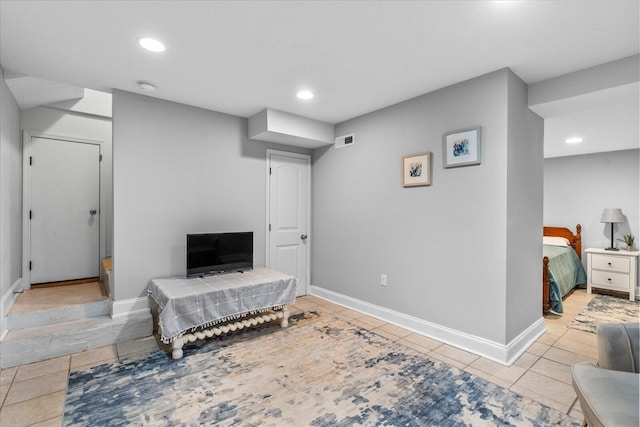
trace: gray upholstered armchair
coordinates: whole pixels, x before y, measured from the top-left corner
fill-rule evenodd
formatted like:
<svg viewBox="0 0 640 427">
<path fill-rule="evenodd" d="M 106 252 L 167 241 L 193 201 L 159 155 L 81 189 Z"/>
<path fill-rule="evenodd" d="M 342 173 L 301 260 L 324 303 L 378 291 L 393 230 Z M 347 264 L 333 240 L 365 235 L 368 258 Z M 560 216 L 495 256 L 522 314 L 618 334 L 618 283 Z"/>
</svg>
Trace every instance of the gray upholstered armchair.
<svg viewBox="0 0 640 427">
<path fill-rule="evenodd" d="M 640 379 L 639 351 L 640 323 L 608 323 L 597 325 L 598 357 L 598 368 L 588 362 L 577 363 L 572 366 L 573 386 L 578 396 L 585 419 L 582 425 L 587 425 L 591 427 L 610 426 L 622 427 L 627 426 L 639 427 L 640 423 L 639 395 Z"/>
</svg>

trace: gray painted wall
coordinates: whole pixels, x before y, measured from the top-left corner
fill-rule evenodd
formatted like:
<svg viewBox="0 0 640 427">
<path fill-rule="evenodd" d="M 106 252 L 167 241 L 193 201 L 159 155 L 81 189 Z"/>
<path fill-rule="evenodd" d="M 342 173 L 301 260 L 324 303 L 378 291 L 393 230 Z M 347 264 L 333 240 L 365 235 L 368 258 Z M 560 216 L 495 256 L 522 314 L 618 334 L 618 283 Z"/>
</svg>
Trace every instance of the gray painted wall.
<svg viewBox="0 0 640 427">
<path fill-rule="evenodd" d="M 266 148 L 271 148 L 306 153 L 311 152 L 301 149 L 285 148 L 278 145 L 247 140 L 247 119 L 115 90 L 113 94 L 114 222 L 114 247 L 113 256 L 114 300 L 118 301 L 146 296 L 146 288 L 151 278 L 185 274 L 185 248 L 186 234 L 190 232 L 254 231 L 254 265 L 265 265 Z"/>
<path fill-rule="evenodd" d="M 4 301 L 10 297 L 8 293 L 11 287 L 21 276 L 22 244 L 22 148 L 20 126 L 19 107 L 4 80 L 4 73 L 0 67 L 0 226 L 0 300 Z M 0 309 L 5 309 L 4 304 L 0 304 Z"/>
<path fill-rule="evenodd" d="M 626 224 L 616 224 L 614 239 L 621 238 L 622 234 L 632 234 L 636 236 L 635 249 L 638 250 L 640 227 L 640 150 L 626 150 L 611 152 L 545 159 L 544 164 L 544 225 L 567 227 L 574 230 L 575 225 L 579 223 L 583 226 L 582 237 L 583 249 L 594 247 L 604 248 L 610 246 L 610 224 L 599 223 L 604 208 L 620 208 L 627 219 Z M 619 247 L 623 247 L 624 243 L 615 241 Z M 583 256 L 583 263 L 586 269 L 586 257 Z"/>
<path fill-rule="evenodd" d="M 506 324 L 507 344 L 540 317 L 542 300 L 541 276 L 542 258 L 542 236 L 541 227 L 543 214 L 542 210 L 543 190 L 543 148 L 544 126 L 543 119 L 527 108 L 528 86 L 514 74 L 510 72 L 509 79 L 507 189 L 507 271 L 506 294 Z"/>
<path fill-rule="evenodd" d="M 355 146 L 339 149 L 319 149 L 314 152 L 313 185 L 312 284 L 344 295 L 503 344 L 541 317 L 541 295 L 540 284 L 542 219 L 539 207 L 520 219 L 510 218 L 533 203 L 528 198 L 518 197 L 508 201 L 508 197 L 519 191 L 529 191 L 534 199 L 541 200 L 542 174 L 542 122 L 533 118 L 526 108 L 526 92 L 522 83 L 514 80 L 510 71 L 503 69 L 336 125 L 336 135 L 355 133 Z M 443 169 L 442 133 L 482 125 L 482 165 Z M 404 189 L 401 185 L 401 155 L 432 151 L 432 186 Z M 519 236 L 535 234 L 536 238 L 526 247 L 532 258 L 522 263 L 526 271 L 536 269 L 536 275 L 511 283 L 514 258 L 507 256 L 507 245 Z M 532 307 L 519 314 L 505 309 L 506 299 L 514 300 L 521 297 Z M 507 178 L 520 179 L 519 167 L 508 168 L 508 160 L 525 165 L 531 154 L 536 156 L 519 181 L 508 188 Z M 521 231 L 513 238 L 509 238 L 508 219 L 515 220 Z M 388 274 L 388 287 L 380 287 L 380 273 Z M 534 134 L 524 137 L 520 135 L 534 128 Z M 507 120 L 515 115 L 514 123 L 510 129 Z M 514 315 L 518 320 L 508 327 Z M 506 286 L 515 287 L 508 294 Z"/>
<path fill-rule="evenodd" d="M 100 190 L 101 228 L 100 257 L 110 256 L 112 251 L 112 232 L 113 228 L 111 207 L 113 198 L 112 193 L 112 124 L 111 119 L 81 112 L 71 112 L 45 107 L 35 107 L 21 111 L 21 126 L 23 130 L 35 131 L 50 135 L 90 140 L 101 141 L 103 160 L 100 167 Z"/>
</svg>

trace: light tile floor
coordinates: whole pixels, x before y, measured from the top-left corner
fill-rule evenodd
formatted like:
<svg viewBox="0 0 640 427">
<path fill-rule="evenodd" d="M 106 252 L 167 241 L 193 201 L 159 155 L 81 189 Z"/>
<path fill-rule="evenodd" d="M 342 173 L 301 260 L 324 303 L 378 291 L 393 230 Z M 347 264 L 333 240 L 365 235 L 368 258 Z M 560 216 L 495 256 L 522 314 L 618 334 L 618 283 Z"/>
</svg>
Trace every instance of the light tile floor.
<svg viewBox="0 0 640 427">
<path fill-rule="evenodd" d="M 570 365 L 579 361 L 597 361 L 596 335 L 567 328 L 569 323 L 593 297 L 582 290 L 577 290 L 564 301 L 565 314 L 561 316 L 546 316 L 545 321 L 548 331 L 534 343 L 512 366 L 508 367 L 377 319 L 312 296 L 300 297 L 291 309 L 292 313 L 309 310 L 329 313 L 403 344 L 432 358 L 445 362 L 563 412 L 578 420 L 582 420 L 582 413 L 571 384 Z M 0 424 L 8 426 L 61 426 L 63 410 L 69 372 L 119 360 L 143 357 L 158 349 L 155 337 L 149 337 L 144 339 L 112 345 L 36 363 L 0 370 Z"/>
</svg>

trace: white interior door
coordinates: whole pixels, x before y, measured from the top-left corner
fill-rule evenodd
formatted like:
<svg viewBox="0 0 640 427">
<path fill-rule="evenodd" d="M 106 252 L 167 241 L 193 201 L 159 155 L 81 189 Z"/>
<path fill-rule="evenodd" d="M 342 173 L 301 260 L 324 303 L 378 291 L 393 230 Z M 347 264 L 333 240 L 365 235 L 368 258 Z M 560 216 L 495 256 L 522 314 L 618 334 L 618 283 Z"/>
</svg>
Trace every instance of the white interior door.
<svg viewBox="0 0 640 427">
<path fill-rule="evenodd" d="M 84 143 L 37 137 L 31 137 L 30 192 L 30 270 L 32 284 L 98 277 L 99 273 L 99 205 L 100 147 L 96 144 Z"/>
<path fill-rule="evenodd" d="M 268 267 L 281 272 L 295 276 L 299 281 L 298 295 L 304 295 L 308 294 L 309 268 L 310 192 L 310 157 L 305 155 L 287 154 L 268 152 L 269 172 L 269 233 L 268 240 L 269 244 L 267 261 Z"/>
</svg>

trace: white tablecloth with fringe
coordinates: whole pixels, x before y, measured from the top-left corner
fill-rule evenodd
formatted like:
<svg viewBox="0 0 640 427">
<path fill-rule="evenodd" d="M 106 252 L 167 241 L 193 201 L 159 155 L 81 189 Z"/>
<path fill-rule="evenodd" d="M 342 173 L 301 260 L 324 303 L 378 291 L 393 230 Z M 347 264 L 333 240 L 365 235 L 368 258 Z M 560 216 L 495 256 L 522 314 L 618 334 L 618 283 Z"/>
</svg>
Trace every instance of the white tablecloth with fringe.
<svg viewBox="0 0 640 427">
<path fill-rule="evenodd" d="M 152 279 L 148 286 L 148 294 L 160 307 L 159 318 L 162 341 L 167 343 L 189 331 L 193 331 L 200 327 L 206 327 L 252 314 L 279 308 L 295 302 L 297 286 L 297 278 L 266 268 L 257 268 L 249 271 L 215 275 L 202 278 L 171 277 Z"/>
</svg>

